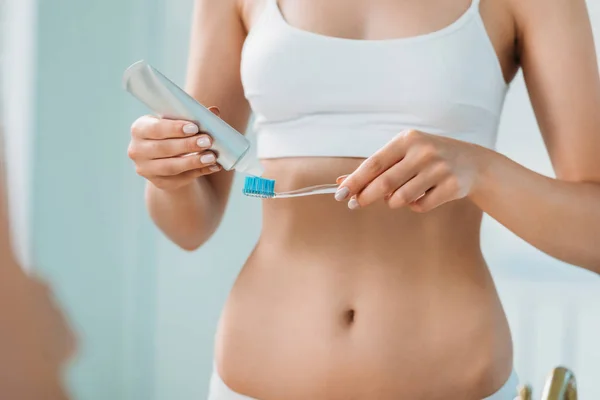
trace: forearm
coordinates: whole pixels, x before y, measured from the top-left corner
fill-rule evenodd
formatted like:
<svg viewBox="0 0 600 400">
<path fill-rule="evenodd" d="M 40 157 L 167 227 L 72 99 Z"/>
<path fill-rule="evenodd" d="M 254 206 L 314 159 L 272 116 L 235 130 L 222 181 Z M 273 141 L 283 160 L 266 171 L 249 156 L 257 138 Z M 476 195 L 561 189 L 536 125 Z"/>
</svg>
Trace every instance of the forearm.
<svg viewBox="0 0 600 400">
<path fill-rule="evenodd" d="M 475 204 L 518 236 L 542 251 L 560 260 L 600 273 L 600 184 L 562 181 L 543 176 L 528 169 L 495 152 L 489 151 L 483 159 L 480 178 L 475 185 L 470 197 Z"/>
<path fill-rule="evenodd" d="M 223 213 L 219 206 L 216 194 L 211 185 L 205 177 L 200 177 L 192 183 L 174 191 L 167 191 L 160 189 L 148 182 L 146 189 L 146 202 L 150 215 L 155 223 L 174 243 L 187 250 L 194 250 L 207 241 L 217 228 Z"/>
</svg>

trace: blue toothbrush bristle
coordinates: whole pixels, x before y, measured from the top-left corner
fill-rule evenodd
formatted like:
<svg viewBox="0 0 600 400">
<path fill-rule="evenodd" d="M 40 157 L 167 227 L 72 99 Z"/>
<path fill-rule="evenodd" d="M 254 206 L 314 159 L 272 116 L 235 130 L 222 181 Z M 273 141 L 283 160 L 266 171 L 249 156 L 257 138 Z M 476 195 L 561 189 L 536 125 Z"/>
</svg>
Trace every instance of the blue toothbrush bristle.
<svg viewBox="0 0 600 400">
<path fill-rule="evenodd" d="M 275 180 L 272 180 L 264 178 L 251 176 L 246 176 L 243 191 L 244 195 L 248 196 L 264 198 L 271 198 L 275 197 Z"/>
</svg>

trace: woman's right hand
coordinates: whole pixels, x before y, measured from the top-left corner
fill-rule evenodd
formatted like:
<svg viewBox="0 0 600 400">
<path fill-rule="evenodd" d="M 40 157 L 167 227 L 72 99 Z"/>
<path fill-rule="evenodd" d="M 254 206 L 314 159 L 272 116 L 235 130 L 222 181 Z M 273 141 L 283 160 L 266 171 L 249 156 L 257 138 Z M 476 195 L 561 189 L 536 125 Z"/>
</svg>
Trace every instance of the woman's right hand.
<svg viewBox="0 0 600 400">
<path fill-rule="evenodd" d="M 131 129 L 132 138 L 128 150 L 128 154 L 135 164 L 137 173 L 150 181 L 153 185 L 162 190 L 171 191 L 184 187 L 193 182 L 198 177 L 211 174 L 219 171 L 223 168 L 216 163 L 216 154 L 210 150 L 212 145 L 212 138 L 205 132 L 200 131 L 196 124 L 184 121 L 161 119 L 151 116 L 144 116 L 134 122 Z M 219 109 L 214 107 L 209 108 L 215 115 L 219 116 Z"/>
</svg>

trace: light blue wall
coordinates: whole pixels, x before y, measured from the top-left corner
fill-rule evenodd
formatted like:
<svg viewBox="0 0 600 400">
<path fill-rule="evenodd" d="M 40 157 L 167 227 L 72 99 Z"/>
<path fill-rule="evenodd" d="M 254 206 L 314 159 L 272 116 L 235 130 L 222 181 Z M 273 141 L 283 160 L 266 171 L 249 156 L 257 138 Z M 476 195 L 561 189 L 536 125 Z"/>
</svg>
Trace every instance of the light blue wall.
<svg viewBox="0 0 600 400">
<path fill-rule="evenodd" d="M 144 209 L 142 193 L 143 182 L 135 176 L 126 155 L 130 124 L 143 110 L 121 88 L 121 74 L 127 66 L 141 57 L 160 58 L 162 30 L 160 14 L 162 1 L 115 0 L 93 1 L 36 1 L 38 13 L 34 106 L 30 116 L 34 121 L 32 147 L 33 172 L 32 225 L 35 268 L 49 277 L 81 337 L 79 356 L 67 378 L 75 399 L 90 400 L 153 399 L 156 284 L 155 230 L 149 222 Z"/>
</svg>

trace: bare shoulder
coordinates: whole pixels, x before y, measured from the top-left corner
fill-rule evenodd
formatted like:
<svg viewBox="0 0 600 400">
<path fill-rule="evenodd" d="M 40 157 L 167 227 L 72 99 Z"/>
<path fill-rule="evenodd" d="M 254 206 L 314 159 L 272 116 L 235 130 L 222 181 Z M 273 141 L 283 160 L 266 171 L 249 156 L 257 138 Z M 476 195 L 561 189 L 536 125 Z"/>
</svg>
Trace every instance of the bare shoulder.
<svg viewBox="0 0 600 400">
<path fill-rule="evenodd" d="M 507 2 L 517 15 L 530 19 L 542 19 L 545 17 L 550 16 L 558 12 L 563 13 L 580 12 L 587 8 L 585 0 L 506 0 Z"/>
<path fill-rule="evenodd" d="M 194 0 L 194 16 L 196 22 L 201 21 L 204 23 L 209 23 L 229 25 L 233 22 L 241 20 L 242 4 L 247 0 Z"/>
<path fill-rule="evenodd" d="M 216 11 L 225 10 L 229 12 L 232 10 L 240 10 L 243 5 L 247 0 L 217 0 L 219 1 L 211 0 L 195 0 L 196 7 L 208 11 Z"/>
<path fill-rule="evenodd" d="M 564 64 L 572 64 L 573 69 L 562 70 L 582 73 L 584 69 L 588 70 L 582 76 L 588 78 L 597 73 L 596 58 L 593 36 L 586 0 L 504 0 L 508 4 L 515 19 L 520 52 L 522 56 L 523 67 L 541 73 L 552 73 L 552 68 L 548 63 L 551 57 L 570 55 L 570 60 L 563 60 Z"/>
<path fill-rule="evenodd" d="M 557 22 L 570 22 L 579 23 L 585 26 L 589 24 L 589 19 L 586 2 L 585 0 L 505 0 L 509 6 L 518 24 L 519 30 L 525 34 L 532 29 L 536 29 L 542 26 L 551 26 Z M 555 30 L 561 30 L 565 26 L 555 26 Z"/>
<path fill-rule="evenodd" d="M 519 28 L 520 56 L 524 77 L 540 129 L 558 178 L 574 181 L 600 181 L 600 164 L 597 154 L 600 144 L 600 112 L 600 82 L 595 44 L 586 0 L 507 0 L 511 5 Z"/>
<path fill-rule="evenodd" d="M 221 19 L 230 20 L 237 19 L 243 26 L 247 33 L 248 32 L 266 4 L 267 0 L 195 0 L 196 3 L 195 8 L 197 12 L 202 14 L 213 20 L 217 20 Z"/>
</svg>

